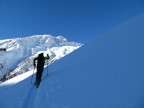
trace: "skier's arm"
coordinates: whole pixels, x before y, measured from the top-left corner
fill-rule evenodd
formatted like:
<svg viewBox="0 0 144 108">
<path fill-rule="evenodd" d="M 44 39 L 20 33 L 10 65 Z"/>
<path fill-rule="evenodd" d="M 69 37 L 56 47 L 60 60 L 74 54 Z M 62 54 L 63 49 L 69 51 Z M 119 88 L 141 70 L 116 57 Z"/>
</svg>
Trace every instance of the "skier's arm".
<svg viewBox="0 0 144 108">
<path fill-rule="evenodd" d="M 35 61 L 39 58 L 35 57 L 37 58 L 34 58 L 33 62 L 34 68 L 36 66 Z"/>
<path fill-rule="evenodd" d="M 45 60 L 49 60 L 50 58 L 48 54 L 47 53 L 47 57 L 45 57 Z"/>
</svg>

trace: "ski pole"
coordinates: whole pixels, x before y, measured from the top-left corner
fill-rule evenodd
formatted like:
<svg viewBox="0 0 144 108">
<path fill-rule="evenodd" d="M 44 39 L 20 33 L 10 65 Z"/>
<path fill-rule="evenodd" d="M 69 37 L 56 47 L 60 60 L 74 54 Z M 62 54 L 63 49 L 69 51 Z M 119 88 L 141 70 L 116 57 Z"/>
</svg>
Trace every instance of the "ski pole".
<svg viewBox="0 0 144 108">
<path fill-rule="evenodd" d="M 47 77 L 48 75 L 48 59 L 47 61 Z M 48 58 L 48 53 L 47 56 Z"/>
<path fill-rule="evenodd" d="M 33 72 L 31 79 L 31 83 L 32 85 L 33 76 L 35 68 L 35 66 Z"/>
</svg>

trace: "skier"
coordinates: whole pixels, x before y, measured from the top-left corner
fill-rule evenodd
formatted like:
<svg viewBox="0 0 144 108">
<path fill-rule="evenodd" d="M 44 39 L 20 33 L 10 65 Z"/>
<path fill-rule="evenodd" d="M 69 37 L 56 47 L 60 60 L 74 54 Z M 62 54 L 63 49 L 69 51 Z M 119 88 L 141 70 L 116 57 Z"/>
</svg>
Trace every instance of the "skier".
<svg viewBox="0 0 144 108">
<path fill-rule="evenodd" d="M 44 58 L 43 53 L 42 53 L 37 56 L 39 57 L 34 58 L 33 63 L 35 69 L 36 65 L 36 59 L 37 61 L 37 69 L 36 78 L 35 85 L 38 87 L 41 81 L 42 74 L 44 66 L 45 60 L 51 59 L 50 58 L 48 54 L 47 53 L 47 57 L 45 57 Z"/>
</svg>

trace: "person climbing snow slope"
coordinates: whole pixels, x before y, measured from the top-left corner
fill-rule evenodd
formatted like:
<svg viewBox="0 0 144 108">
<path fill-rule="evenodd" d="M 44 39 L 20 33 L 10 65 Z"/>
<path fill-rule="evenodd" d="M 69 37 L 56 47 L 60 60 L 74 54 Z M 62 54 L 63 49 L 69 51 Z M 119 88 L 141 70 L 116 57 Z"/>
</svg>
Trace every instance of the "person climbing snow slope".
<svg viewBox="0 0 144 108">
<path fill-rule="evenodd" d="M 47 53 L 47 57 L 44 57 L 43 53 L 41 53 L 37 56 L 39 57 L 34 58 L 33 62 L 34 68 L 36 67 L 37 69 L 36 75 L 36 79 L 35 84 L 37 88 L 40 84 L 43 71 L 45 62 L 45 60 L 49 60 L 50 58 L 48 54 Z M 37 65 L 36 65 L 36 61 L 37 61 Z"/>
</svg>

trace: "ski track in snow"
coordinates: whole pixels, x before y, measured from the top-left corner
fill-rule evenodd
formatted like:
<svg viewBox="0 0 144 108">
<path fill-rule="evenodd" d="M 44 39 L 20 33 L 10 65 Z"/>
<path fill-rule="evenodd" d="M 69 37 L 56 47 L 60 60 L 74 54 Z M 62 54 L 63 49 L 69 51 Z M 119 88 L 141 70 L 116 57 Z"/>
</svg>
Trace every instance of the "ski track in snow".
<svg viewBox="0 0 144 108">
<path fill-rule="evenodd" d="M 53 97 L 51 94 L 49 89 L 46 83 L 45 84 L 45 80 L 47 82 L 48 77 L 46 77 L 44 76 L 40 85 L 39 88 L 36 88 L 34 85 L 34 84 L 29 85 L 31 86 L 25 97 L 24 101 L 19 108 L 41 108 L 39 107 L 43 108 L 47 107 L 52 108 L 59 108 L 57 107 L 51 107 L 51 97 Z"/>
<path fill-rule="evenodd" d="M 35 105 L 34 107 L 35 103 L 35 98 L 37 94 L 35 89 L 34 91 L 34 87 L 31 87 L 29 91 L 24 100 L 24 104 L 23 102 L 21 107 L 24 108 L 35 108 Z"/>
<path fill-rule="evenodd" d="M 20 82 L 19 84 L 15 86 L 16 85 L 9 86 L 5 88 L 3 86 L 3 90 L 8 90 L 8 91 L 12 88 L 16 89 L 17 88 L 16 86 L 19 86 L 20 88 L 20 90 L 16 91 L 13 90 L 13 96 L 20 94 L 21 95 L 17 97 L 14 100 L 14 102 L 12 102 L 7 106 L 12 106 L 8 108 L 70 108 L 70 107 L 63 105 L 59 105 L 55 103 L 55 101 L 57 93 L 62 87 L 60 84 L 60 83 L 59 79 L 57 79 L 51 80 L 51 77 L 53 76 L 49 76 L 43 75 L 41 84 L 40 84 L 39 88 L 37 88 L 34 86 L 35 74 L 33 78 L 33 82 L 32 84 L 29 83 L 31 79 L 31 75 L 28 79 L 27 77 L 24 82 Z M 5 108 L 5 106 L 1 106 L 3 107 L 0 107 L 1 108 Z M 17 100 L 18 102 L 16 105 Z M 7 98 L 9 97 L 5 97 Z M 4 99 L 6 100 L 8 99 Z M 20 93 L 17 93 L 18 92 Z"/>
</svg>

